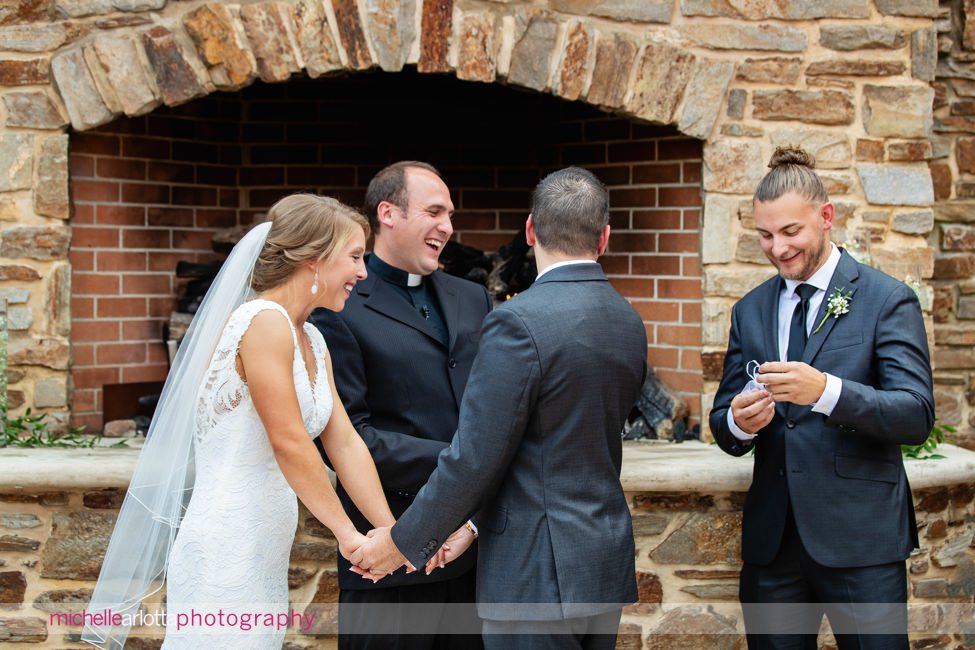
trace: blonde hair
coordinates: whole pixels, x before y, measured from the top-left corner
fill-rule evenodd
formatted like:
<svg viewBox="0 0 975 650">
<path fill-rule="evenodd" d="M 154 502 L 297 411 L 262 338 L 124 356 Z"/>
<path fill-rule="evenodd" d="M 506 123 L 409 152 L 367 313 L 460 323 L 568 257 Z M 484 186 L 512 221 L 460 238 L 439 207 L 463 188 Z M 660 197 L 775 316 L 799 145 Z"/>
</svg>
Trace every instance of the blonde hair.
<svg viewBox="0 0 975 650">
<path fill-rule="evenodd" d="M 272 225 L 255 265 L 251 282 L 252 288 L 259 293 L 278 286 L 287 280 L 299 265 L 310 260 L 327 262 L 347 245 L 357 231 L 363 232 L 367 240 L 370 232 L 369 223 L 361 213 L 333 198 L 309 194 L 293 194 L 278 201 L 269 210 L 268 217 Z"/>
<path fill-rule="evenodd" d="M 773 201 L 790 192 L 794 192 L 808 202 L 824 203 L 829 200 L 828 195 L 819 176 L 815 171 L 815 158 L 799 146 L 777 147 L 767 166 L 772 169 L 763 178 L 755 192 L 753 200 L 760 202 Z"/>
</svg>

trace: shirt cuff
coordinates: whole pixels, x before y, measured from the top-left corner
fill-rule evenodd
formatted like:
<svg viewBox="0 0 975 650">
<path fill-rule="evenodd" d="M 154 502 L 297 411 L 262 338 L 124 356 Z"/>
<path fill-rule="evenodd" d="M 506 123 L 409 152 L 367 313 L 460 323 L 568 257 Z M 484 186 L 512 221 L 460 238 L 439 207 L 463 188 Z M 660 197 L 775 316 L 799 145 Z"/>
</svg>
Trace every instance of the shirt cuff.
<svg viewBox="0 0 975 650">
<path fill-rule="evenodd" d="M 731 409 L 729 407 L 727 414 L 727 423 L 732 434 L 737 438 L 744 441 L 749 441 L 756 437 L 757 434 L 750 434 L 743 431 L 735 422 L 733 418 Z"/>
<path fill-rule="evenodd" d="M 842 386 L 842 380 L 828 373 L 824 373 L 826 377 L 826 385 L 822 395 L 812 406 L 812 411 L 830 416 L 835 407 L 841 394 Z"/>
</svg>

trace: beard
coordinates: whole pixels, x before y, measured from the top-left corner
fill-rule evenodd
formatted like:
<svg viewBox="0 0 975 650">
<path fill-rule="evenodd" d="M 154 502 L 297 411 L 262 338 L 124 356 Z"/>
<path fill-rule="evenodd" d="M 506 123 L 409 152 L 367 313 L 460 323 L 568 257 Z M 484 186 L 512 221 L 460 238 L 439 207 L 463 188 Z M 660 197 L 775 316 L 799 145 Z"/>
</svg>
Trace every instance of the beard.
<svg viewBox="0 0 975 650">
<path fill-rule="evenodd" d="M 782 263 L 777 259 L 769 256 L 770 260 L 777 269 L 781 277 L 788 280 L 804 281 L 808 279 L 821 267 L 828 255 L 829 249 L 829 241 L 823 232 L 824 236 L 801 251 L 804 256 L 804 260 L 802 264 L 798 269 L 790 271 L 786 271 L 783 267 Z"/>
</svg>

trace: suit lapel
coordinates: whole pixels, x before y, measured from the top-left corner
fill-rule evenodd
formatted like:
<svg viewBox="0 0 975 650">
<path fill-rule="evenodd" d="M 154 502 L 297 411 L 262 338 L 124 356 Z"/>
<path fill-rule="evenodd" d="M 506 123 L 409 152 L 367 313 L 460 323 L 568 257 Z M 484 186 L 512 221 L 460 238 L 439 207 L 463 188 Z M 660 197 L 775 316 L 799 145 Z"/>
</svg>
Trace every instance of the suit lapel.
<svg viewBox="0 0 975 650">
<path fill-rule="evenodd" d="M 442 272 L 436 271 L 431 276 L 431 283 L 443 316 L 448 335 L 448 350 L 453 350 L 459 327 L 459 322 L 461 315 L 460 311 L 461 307 L 453 291 L 444 280 Z"/>
<path fill-rule="evenodd" d="M 841 258 L 831 279 L 825 296 L 818 310 L 813 326 L 814 331 L 822 321 L 822 327 L 816 332 L 810 334 L 801 360 L 810 365 L 820 350 L 822 346 L 838 319 L 832 316 L 826 318 L 829 299 L 837 289 L 841 289 L 844 294 L 851 293 L 851 307 L 852 305 L 852 296 L 857 291 L 856 281 L 859 274 L 856 261 L 845 252 L 841 250 Z"/>
<path fill-rule="evenodd" d="M 778 321 L 779 301 L 783 281 L 778 276 L 775 281 L 767 282 L 767 290 L 762 302 L 762 311 L 761 315 L 762 323 L 761 330 L 764 334 L 765 359 L 755 360 L 761 363 L 768 361 L 776 361 L 780 360 L 778 337 L 779 325 Z"/>
<path fill-rule="evenodd" d="M 422 318 L 418 312 L 400 295 L 383 281 L 376 280 L 372 284 L 368 298 L 364 302 L 365 306 L 415 329 L 428 336 L 438 344 L 444 345 L 436 332 L 427 320 Z"/>
</svg>

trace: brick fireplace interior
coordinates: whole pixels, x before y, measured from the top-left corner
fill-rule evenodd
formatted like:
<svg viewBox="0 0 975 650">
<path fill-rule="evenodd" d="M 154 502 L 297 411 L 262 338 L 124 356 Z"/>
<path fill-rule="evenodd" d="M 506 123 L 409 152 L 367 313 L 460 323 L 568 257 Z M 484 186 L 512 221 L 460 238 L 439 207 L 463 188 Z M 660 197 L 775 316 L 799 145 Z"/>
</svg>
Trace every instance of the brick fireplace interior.
<svg viewBox="0 0 975 650">
<path fill-rule="evenodd" d="M 370 177 L 387 163 L 401 159 L 421 159 L 437 165 L 451 189 L 457 212 L 454 219 L 456 241 L 485 250 L 496 250 L 524 226 L 531 190 L 544 173 L 572 163 L 590 168 L 610 188 L 613 232 L 608 253 L 600 261 L 618 290 L 631 301 L 646 323 L 649 342 L 648 358 L 663 381 L 686 398 L 694 425 L 699 421 L 702 383 L 700 344 L 701 299 L 700 232 L 701 143 L 672 129 L 611 115 L 585 104 L 497 85 L 478 84 L 408 71 L 396 74 L 374 73 L 271 85 L 258 82 L 238 93 L 216 93 L 179 107 L 160 109 L 146 116 L 119 120 L 94 130 L 71 133 L 72 237 L 70 259 L 72 266 L 73 422 L 98 431 L 103 426 L 104 386 L 164 380 L 168 356 L 160 334 L 176 299 L 175 267 L 178 260 L 205 261 L 219 258 L 211 250 L 211 235 L 221 229 L 250 222 L 283 195 L 300 190 L 328 194 L 359 207 Z"/>
</svg>

